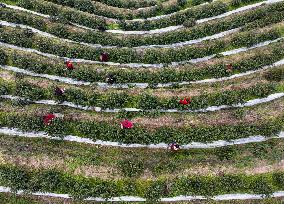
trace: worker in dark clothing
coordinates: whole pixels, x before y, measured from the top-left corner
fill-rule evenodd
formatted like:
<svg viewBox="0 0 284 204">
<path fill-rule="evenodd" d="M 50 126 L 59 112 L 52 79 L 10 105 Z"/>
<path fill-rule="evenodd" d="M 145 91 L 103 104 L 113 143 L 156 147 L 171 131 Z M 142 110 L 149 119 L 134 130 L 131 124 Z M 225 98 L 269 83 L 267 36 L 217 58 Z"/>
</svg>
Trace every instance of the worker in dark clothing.
<svg viewBox="0 0 284 204">
<path fill-rule="evenodd" d="M 169 149 L 173 151 L 178 151 L 180 148 L 179 144 L 175 142 L 173 142 L 169 144 Z"/>
<path fill-rule="evenodd" d="M 114 84 L 116 82 L 116 78 L 113 74 L 109 74 L 106 79 L 106 83 L 110 84 Z"/>
<path fill-rule="evenodd" d="M 63 95 L 65 91 L 65 89 L 64 88 L 56 87 L 55 90 L 55 95 L 58 96 L 63 96 Z"/>
<path fill-rule="evenodd" d="M 108 62 L 109 58 L 109 54 L 105 52 L 102 52 L 100 55 L 100 61 L 103 62 Z"/>
</svg>

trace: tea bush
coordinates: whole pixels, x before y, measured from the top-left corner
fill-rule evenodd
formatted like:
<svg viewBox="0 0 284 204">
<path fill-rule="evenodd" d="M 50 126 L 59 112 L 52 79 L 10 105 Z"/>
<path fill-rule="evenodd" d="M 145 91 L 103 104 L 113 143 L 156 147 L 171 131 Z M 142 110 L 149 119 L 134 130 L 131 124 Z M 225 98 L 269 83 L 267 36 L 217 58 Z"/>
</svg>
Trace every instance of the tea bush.
<svg viewBox="0 0 284 204">
<path fill-rule="evenodd" d="M 118 162 L 118 166 L 122 174 L 127 177 L 137 177 L 141 175 L 143 173 L 144 169 L 144 163 L 142 161 L 131 159 L 127 159 L 129 160 L 123 160 Z"/>
</svg>

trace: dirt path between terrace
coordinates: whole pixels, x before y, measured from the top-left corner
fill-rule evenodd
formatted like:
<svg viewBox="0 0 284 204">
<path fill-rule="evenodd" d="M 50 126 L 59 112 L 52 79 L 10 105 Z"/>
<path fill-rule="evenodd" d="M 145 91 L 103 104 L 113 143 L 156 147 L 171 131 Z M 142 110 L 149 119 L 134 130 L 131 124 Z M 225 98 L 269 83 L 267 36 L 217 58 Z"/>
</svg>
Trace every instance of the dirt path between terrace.
<svg viewBox="0 0 284 204">
<path fill-rule="evenodd" d="M 124 177 L 115 166 L 104 166 L 77 164 L 71 158 L 63 160 L 64 159 L 54 158 L 43 155 L 28 157 L 21 155 L 16 156 L 8 155 L 2 153 L 0 159 L 0 164 L 9 164 L 18 166 L 22 166 L 33 169 L 57 169 L 61 171 L 76 175 L 81 175 L 85 177 L 98 177 L 104 179 L 123 179 Z M 163 174 L 154 175 L 147 168 L 143 174 L 140 178 L 145 179 L 158 179 L 158 177 L 174 178 L 181 176 L 188 176 L 195 175 L 206 176 L 210 175 L 215 176 L 221 176 L 225 174 L 243 174 L 250 175 L 266 173 L 284 170 L 284 157 L 282 160 L 273 164 L 268 164 L 268 161 L 262 160 L 258 160 L 254 162 L 254 166 L 242 168 L 238 168 L 232 164 L 226 162 L 214 164 L 205 164 L 207 163 L 196 165 L 192 164 L 191 168 L 187 168 L 180 171 L 169 174 Z"/>
</svg>

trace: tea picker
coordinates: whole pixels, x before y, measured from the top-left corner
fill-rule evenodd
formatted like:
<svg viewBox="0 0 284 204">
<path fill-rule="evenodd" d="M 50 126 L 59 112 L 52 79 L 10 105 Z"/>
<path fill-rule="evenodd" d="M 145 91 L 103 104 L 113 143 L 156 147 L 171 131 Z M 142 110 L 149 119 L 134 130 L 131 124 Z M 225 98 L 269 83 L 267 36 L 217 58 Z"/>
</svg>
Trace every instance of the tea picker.
<svg viewBox="0 0 284 204">
<path fill-rule="evenodd" d="M 74 70 L 75 68 L 73 64 L 70 60 L 67 60 L 65 61 L 66 67 L 68 70 Z"/>
<path fill-rule="evenodd" d="M 61 118 L 61 120 L 64 116 L 64 115 L 60 113 L 56 113 L 52 114 L 53 113 L 49 113 L 44 116 L 43 117 L 43 122 L 45 126 L 49 126 L 53 124 L 51 123 L 57 118 Z"/>
<path fill-rule="evenodd" d="M 102 52 L 100 55 L 100 61 L 103 62 L 108 62 L 109 58 L 109 54 L 106 52 Z"/>
<path fill-rule="evenodd" d="M 134 125 L 132 122 L 126 119 L 125 120 L 121 122 L 121 129 L 132 129 Z"/>
<path fill-rule="evenodd" d="M 55 95 L 58 96 L 63 96 L 64 92 L 65 92 L 65 88 L 56 87 L 55 90 Z"/>
<path fill-rule="evenodd" d="M 179 102 L 180 104 L 185 105 L 189 105 L 191 103 L 191 99 L 189 98 L 183 98 L 185 99 L 181 99 Z"/>
<path fill-rule="evenodd" d="M 56 87 L 54 91 L 54 95 L 58 98 L 61 103 L 62 101 L 63 103 L 64 99 L 65 88 Z"/>
<path fill-rule="evenodd" d="M 113 74 L 109 74 L 106 79 L 106 83 L 110 84 L 114 84 L 116 82 L 116 78 Z"/>
<path fill-rule="evenodd" d="M 180 150 L 180 145 L 177 143 L 175 142 L 173 142 L 169 144 L 168 147 L 169 149 L 173 151 L 177 151 Z"/>
<path fill-rule="evenodd" d="M 228 72 L 232 72 L 233 70 L 233 65 L 231 64 L 227 64 L 226 67 L 226 71 Z"/>
<path fill-rule="evenodd" d="M 49 126 L 54 119 L 56 118 L 55 114 L 48 114 L 43 117 L 43 121 L 46 126 Z"/>
</svg>

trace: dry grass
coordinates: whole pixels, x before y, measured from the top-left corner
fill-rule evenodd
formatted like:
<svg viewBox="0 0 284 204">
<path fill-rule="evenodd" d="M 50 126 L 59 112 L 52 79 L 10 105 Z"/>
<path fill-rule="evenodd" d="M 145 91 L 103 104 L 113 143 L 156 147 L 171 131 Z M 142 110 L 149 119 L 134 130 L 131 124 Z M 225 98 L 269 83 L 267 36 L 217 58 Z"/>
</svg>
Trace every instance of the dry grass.
<svg viewBox="0 0 284 204">
<path fill-rule="evenodd" d="M 72 165 L 72 158 L 65 158 L 49 157 L 45 155 L 37 155 L 29 157 L 24 155 L 17 155 L 17 156 L 5 154 L 1 153 L 1 164 L 9 164 L 13 165 L 22 166 L 33 169 L 55 169 L 75 175 L 80 175 L 85 177 L 106 179 L 121 179 L 125 177 L 120 174 L 118 169 L 116 169 L 116 164 L 111 165 L 107 166 L 103 165 L 88 165 L 84 164 L 76 165 Z M 204 162 L 202 163 L 190 163 L 184 164 L 184 168 L 178 170 L 178 171 L 168 174 L 169 173 L 164 173 L 157 175 L 153 174 L 149 169 L 145 169 L 144 173 L 138 178 L 145 179 L 151 179 L 155 180 L 161 177 L 172 178 L 183 176 L 197 175 L 202 176 L 209 176 L 207 175 L 217 176 L 223 174 L 241 174 L 252 175 L 280 171 L 284 171 L 284 159 L 278 162 L 271 164 L 271 162 L 267 160 L 255 159 L 254 160 L 253 166 L 240 168 L 233 163 L 229 162 L 219 162 L 213 163 L 214 159 L 209 157 L 212 161 L 209 163 Z"/>
<path fill-rule="evenodd" d="M 74 175 L 80 175 L 86 177 L 91 177 L 93 178 L 98 177 L 104 179 L 118 179 L 123 177 L 118 175 L 117 171 L 114 166 L 105 166 L 99 165 L 101 166 L 89 165 L 72 165 L 72 158 L 64 158 L 50 157 L 46 155 L 42 155 L 30 156 L 29 157 L 22 155 L 4 155 L 2 152 L 1 159 L 1 164 L 10 164 L 18 166 L 22 166 L 27 167 L 31 169 L 37 170 L 44 169 L 57 169 L 64 172 L 67 172 Z"/>
</svg>

